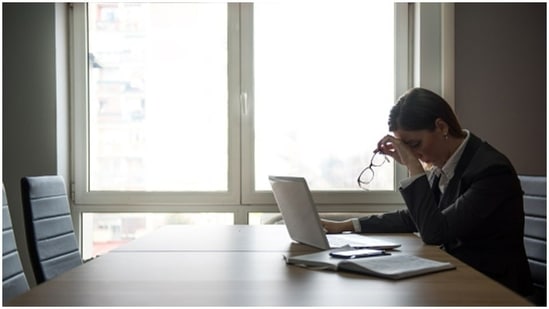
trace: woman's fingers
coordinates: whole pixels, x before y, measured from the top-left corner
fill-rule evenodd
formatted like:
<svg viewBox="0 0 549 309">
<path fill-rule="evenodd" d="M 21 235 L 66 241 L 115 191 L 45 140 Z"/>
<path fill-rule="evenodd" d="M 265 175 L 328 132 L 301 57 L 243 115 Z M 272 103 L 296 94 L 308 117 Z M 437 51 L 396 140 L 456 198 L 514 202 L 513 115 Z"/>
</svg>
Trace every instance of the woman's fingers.
<svg viewBox="0 0 549 309">
<path fill-rule="evenodd" d="M 386 151 L 390 150 L 388 149 L 393 149 L 393 145 L 396 139 L 396 138 L 390 135 L 386 135 L 379 141 L 377 146 L 378 146 L 377 150 L 383 153 Z"/>
<path fill-rule="evenodd" d="M 405 145 L 400 140 L 395 137 L 391 135 L 385 135 L 378 143 L 378 147 L 377 151 L 378 151 L 393 158 L 396 161 L 401 164 L 403 164 L 403 151 L 406 152 L 407 150 Z"/>
</svg>

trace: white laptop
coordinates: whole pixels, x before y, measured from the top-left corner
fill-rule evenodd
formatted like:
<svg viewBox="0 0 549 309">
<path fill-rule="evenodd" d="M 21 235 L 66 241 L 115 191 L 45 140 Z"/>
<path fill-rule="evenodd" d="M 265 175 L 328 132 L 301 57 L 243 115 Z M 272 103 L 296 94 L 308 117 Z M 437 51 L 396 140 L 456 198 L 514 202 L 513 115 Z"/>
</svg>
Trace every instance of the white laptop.
<svg viewBox="0 0 549 309">
<path fill-rule="evenodd" d="M 390 242 L 373 237 L 359 234 L 348 233 L 338 234 L 326 234 L 323 228 L 315 205 L 313 201 L 312 196 L 305 179 L 301 177 L 275 176 L 269 176 L 269 178 L 274 196 L 290 236 L 294 241 L 321 249 L 340 248 L 338 247 L 348 246 L 356 248 L 391 249 L 400 247 L 400 244 Z"/>
</svg>

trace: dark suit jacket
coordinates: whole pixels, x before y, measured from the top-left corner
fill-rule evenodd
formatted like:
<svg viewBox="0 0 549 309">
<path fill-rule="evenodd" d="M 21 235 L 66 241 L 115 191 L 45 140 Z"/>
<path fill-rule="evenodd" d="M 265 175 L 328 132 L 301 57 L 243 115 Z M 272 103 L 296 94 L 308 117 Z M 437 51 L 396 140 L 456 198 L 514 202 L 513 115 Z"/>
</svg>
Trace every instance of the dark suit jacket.
<svg viewBox="0 0 549 309">
<path fill-rule="evenodd" d="M 447 186 L 439 204 L 435 203 L 427 176 L 420 177 L 407 187 L 400 190 L 407 207 L 406 209 L 379 215 L 361 218 L 360 221 L 363 232 L 419 232 L 425 243 L 439 245 L 452 255 L 483 273 L 522 295 L 528 295 L 531 290 L 531 278 L 523 241 L 524 221 L 522 190 L 516 172 L 508 159 L 490 145 L 471 134 L 461 158 L 456 167 L 454 175 Z"/>
</svg>

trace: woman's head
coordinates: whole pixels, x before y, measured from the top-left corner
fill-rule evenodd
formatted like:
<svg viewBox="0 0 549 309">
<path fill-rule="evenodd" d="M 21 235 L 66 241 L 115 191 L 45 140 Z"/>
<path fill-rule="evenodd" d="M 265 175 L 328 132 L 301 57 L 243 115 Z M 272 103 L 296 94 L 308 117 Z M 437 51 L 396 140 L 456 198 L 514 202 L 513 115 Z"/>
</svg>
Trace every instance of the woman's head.
<svg viewBox="0 0 549 309">
<path fill-rule="evenodd" d="M 412 88 L 401 96 L 391 110 L 389 118 L 389 129 L 392 133 L 397 130 L 413 131 L 422 130 L 427 130 L 432 131 L 436 129 L 436 120 L 440 119 L 448 125 L 448 135 L 455 137 L 463 137 L 462 129 L 453 111 L 447 102 L 441 97 L 432 91 L 422 88 Z"/>
<path fill-rule="evenodd" d="M 440 96 L 429 90 L 421 88 L 412 88 L 401 96 L 391 110 L 389 118 L 389 130 L 394 133 L 396 137 L 400 139 L 409 146 L 417 157 L 424 162 L 433 164 L 440 167 L 446 162 L 465 136 L 454 112 L 445 100 Z"/>
</svg>

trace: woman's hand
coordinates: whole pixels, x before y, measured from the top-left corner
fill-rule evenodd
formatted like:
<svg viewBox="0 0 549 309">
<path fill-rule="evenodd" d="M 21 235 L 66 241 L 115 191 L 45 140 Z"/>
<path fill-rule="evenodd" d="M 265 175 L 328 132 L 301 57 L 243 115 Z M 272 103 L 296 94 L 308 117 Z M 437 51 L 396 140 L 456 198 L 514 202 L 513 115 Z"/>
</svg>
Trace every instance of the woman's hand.
<svg viewBox="0 0 549 309">
<path fill-rule="evenodd" d="M 321 223 L 323 227 L 327 233 L 341 233 L 347 231 L 354 231 L 354 227 L 351 220 L 350 219 L 342 221 L 336 221 L 324 219 L 321 219 Z"/>
<path fill-rule="evenodd" d="M 387 135 L 378 142 L 378 148 L 375 150 L 380 152 L 393 158 L 394 160 L 408 168 L 410 175 L 414 175 L 424 173 L 423 167 L 421 163 L 409 146 L 399 139 L 391 135 Z"/>
</svg>

